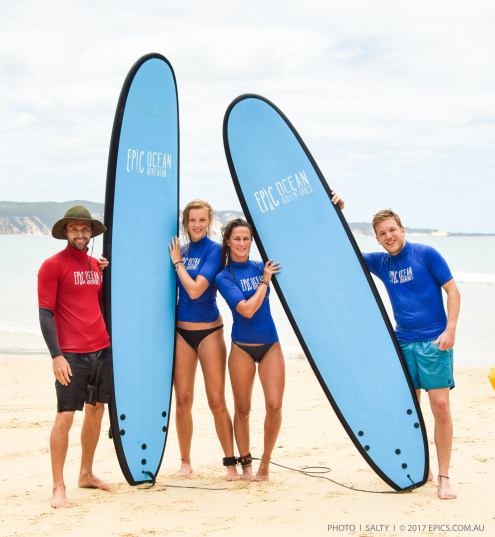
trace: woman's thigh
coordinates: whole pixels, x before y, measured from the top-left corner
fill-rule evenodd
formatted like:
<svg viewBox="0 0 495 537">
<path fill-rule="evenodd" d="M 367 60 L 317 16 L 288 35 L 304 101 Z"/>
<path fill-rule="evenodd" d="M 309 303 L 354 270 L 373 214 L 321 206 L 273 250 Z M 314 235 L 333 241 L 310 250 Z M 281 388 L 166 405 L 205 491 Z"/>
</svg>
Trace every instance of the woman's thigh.
<svg viewBox="0 0 495 537">
<path fill-rule="evenodd" d="M 265 396 L 266 405 L 275 408 L 281 407 L 285 385 L 285 363 L 281 347 L 280 342 L 276 342 L 273 346 L 263 358 L 260 363 L 258 372 Z"/>
<path fill-rule="evenodd" d="M 208 399 L 218 397 L 224 398 L 227 354 L 223 329 L 220 329 L 207 336 L 199 345 L 198 352 L 199 359 L 203 373 L 205 383 L 205 387 Z"/>
<path fill-rule="evenodd" d="M 181 335 L 177 333 L 176 338 L 176 344 L 174 370 L 173 382 L 176 395 L 177 398 L 185 397 L 189 394 L 193 394 L 195 378 L 198 360 L 198 352 L 193 348 L 183 339 Z"/>
<path fill-rule="evenodd" d="M 252 393 L 256 371 L 256 364 L 248 354 L 232 343 L 229 358 L 229 373 L 236 407 L 250 407 Z"/>
</svg>

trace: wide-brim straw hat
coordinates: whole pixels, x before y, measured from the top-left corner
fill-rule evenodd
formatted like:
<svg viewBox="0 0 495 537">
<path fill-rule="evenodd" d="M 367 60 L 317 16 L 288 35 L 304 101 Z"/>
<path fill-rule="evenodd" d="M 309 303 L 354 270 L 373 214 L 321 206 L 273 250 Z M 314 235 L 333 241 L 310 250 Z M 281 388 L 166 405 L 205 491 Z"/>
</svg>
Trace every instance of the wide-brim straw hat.
<svg viewBox="0 0 495 537">
<path fill-rule="evenodd" d="M 106 231 L 106 227 L 100 221 L 93 219 L 90 212 L 82 205 L 75 205 L 67 210 L 63 218 L 57 221 L 52 228 L 52 236 L 57 239 L 66 239 L 67 237 L 64 231 L 65 225 L 69 222 L 77 220 L 84 220 L 92 223 L 92 237 L 96 237 Z"/>
</svg>

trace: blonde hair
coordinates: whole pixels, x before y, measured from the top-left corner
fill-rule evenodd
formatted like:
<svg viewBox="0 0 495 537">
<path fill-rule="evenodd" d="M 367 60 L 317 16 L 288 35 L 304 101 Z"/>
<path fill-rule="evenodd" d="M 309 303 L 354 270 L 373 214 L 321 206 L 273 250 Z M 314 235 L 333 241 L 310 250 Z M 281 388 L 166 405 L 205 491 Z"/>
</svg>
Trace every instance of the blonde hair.
<svg viewBox="0 0 495 537">
<path fill-rule="evenodd" d="M 373 228 L 376 235 L 376 226 L 380 223 L 390 218 L 394 219 L 399 227 L 403 228 L 400 218 L 396 213 L 390 209 L 388 210 L 382 210 L 375 214 L 372 221 Z"/>
<path fill-rule="evenodd" d="M 211 229 L 213 220 L 214 212 L 211 206 L 205 201 L 196 199 L 189 202 L 184 209 L 182 217 L 182 232 L 187 242 L 190 242 L 191 240 L 188 229 L 189 213 L 191 209 L 200 209 L 204 208 L 207 209 L 210 222 L 207 228 L 207 236 L 210 237 L 211 235 Z"/>
</svg>

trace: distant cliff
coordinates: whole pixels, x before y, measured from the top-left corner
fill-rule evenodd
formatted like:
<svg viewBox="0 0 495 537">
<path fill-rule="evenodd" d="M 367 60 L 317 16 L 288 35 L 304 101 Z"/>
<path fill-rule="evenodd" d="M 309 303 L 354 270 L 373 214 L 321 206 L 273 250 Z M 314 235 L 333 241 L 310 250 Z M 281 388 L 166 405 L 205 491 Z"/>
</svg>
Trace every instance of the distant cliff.
<svg viewBox="0 0 495 537">
<path fill-rule="evenodd" d="M 91 212 L 92 216 L 100 221 L 104 221 L 104 204 L 82 200 L 73 200 L 65 202 L 0 202 L 0 234 L 19 235 L 37 235 L 50 234 L 54 223 L 64 216 L 67 209 L 75 205 L 83 205 Z M 244 217 L 242 212 L 232 211 L 217 211 L 211 230 L 215 236 L 221 237 L 221 227 L 234 218 Z"/>
<path fill-rule="evenodd" d="M 58 220 L 63 217 L 67 209 L 75 205 L 84 205 L 91 213 L 94 218 L 103 221 L 104 204 L 100 203 L 78 200 L 63 202 L 0 202 L 0 234 L 33 235 L 50 234 L 54 223 Z"/>
<path fill-rule="evenodd" d="M 33 235 L 50 234 L 53 224 L 62 217 L 67 209 L 77 204 L 84 205 L 94 217 L 103 222 L 104 204 L 81 200 L 73 200 L 65 202 L 0 202 L 0 234 Z M 212 227 L 214 237 L 218 240 L 221 236 L 221 227 L 234 218 L 244 217 L 241 211 L 226 211 L 217 211 Z M 480 233 L 450 233 L 446 231 L 438 230 L 411 228 L 405 227 L 408 236 L 484 236 Z M 360 223 L 348 223 L 354 236 L 375 236 L 371 223 L 358 222 Z"/>
</svg>

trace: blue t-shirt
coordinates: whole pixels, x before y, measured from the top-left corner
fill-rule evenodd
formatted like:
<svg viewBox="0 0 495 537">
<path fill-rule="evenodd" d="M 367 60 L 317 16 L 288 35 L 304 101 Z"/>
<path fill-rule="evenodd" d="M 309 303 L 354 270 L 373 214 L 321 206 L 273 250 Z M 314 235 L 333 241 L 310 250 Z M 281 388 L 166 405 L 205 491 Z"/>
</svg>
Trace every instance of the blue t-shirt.
<svg viewBox="0 0 495 537">
<path fill-rule="evenodd" d="M 382 280 L 387 290 L 392 306 L 396 323 L 395 333 L 400 343 L 405 343 L 415 341 L 434 341 L 445 330 L 447 322 L 442 296 L 442 286 L 452 279 L 452 274 L 446 262 L 439 252 L 427 245 L 406 242 L 405 246 L 397 255 L 393 256 L 387 253 L 362 253 L 370 272 Z"/>
<path fill-rule="evenodd" d="M 195 280 L 200 275 L 207 279 L 209 283 L 207 288 L 199 298 L 195 299 L 191 299 L 177 276 L 177 282 L 179 289 L 179 299 L 177 313 L 177 320 L 191 322 L 213 322 L 219 317 L 219 312 L 216 301 L 215 277 L 219 271 L 222 265 L 221 256 L 221 245 L 206 237 L 196 242 L 191 242 L 187 245 L 181 247 L 182 256 L 182 261 L 190 276 Z"/>
<path fill-rule="evenodd" d="M 230 271 L 229 266 L 225 268 L 217 275 L 216 280 L 217 287 L 232 311 L 233 317 L 232 340 L 241 343 L 261 344 L 278 342 L 278 337 L 274 322 L 271 315 L 269 303 L 269 297 L 270 289 L 268 289 L 261 305 L 251 318 L 246 318 L 236 311 L 237 306 L 241 301 L 250 299 L 256 291 L 263 274 L 264 262 L 249 261 L 245 263 L 230 262 Z"/>
</svg>

